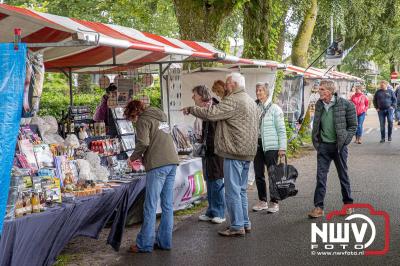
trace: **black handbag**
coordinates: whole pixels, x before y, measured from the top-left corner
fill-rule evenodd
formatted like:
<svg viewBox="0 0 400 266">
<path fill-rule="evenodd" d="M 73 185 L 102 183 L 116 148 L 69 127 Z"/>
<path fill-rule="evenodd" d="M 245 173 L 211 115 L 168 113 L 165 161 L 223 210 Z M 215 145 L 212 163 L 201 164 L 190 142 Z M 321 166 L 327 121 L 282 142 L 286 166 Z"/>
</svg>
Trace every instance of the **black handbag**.
<svg viewBox="0 0 400 266">
<path fill-rule="evenodd" d="M 208 132 L 209 123 L 208 120 L 205 124 L 205 131 L 203 137 L 203 141 L 198 143 L 194 143 L 193 146 L 193 157 L 199 157 L 203 158 L 205 157 L 207 148 L 206 143 Z"/>
<path fill-rule="evenodd" d="M 277 165 L 273 165 L 268 168 L 269 181 L 271 197 L 278 200 L 283 200 L 289 197 L 294 196 L 299 192 L 296 188 L 295 183 L 298 176 L 298 172 L 296 168 L 292 165 L 287 165 L 287 158 L 284 154 L 284 162 L 282 162 L 282 158 L 280 158 L 280 163 Z"/>
</svg>

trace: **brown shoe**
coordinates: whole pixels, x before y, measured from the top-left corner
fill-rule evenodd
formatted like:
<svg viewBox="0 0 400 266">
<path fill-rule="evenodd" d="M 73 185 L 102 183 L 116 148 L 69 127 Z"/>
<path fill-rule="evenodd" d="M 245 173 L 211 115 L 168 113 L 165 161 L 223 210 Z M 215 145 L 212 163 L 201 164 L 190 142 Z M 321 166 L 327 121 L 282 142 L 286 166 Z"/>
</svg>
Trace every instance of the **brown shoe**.
<svg viewBox="0 0 400 266">
<path fill-rule="evenodd" d="M 251 226 L 247 227 L 244 227 L 245 233 L 250 233 L 251 231 Z"/>
<path fill-rule="evenodd" d="M 361 138 L 362 137 L 358 138 L 358 140 L 357 144 L 362 144 L 361 139 Z"/>
<path fill-rule="evenodd" d="M 322 208 L 318 207 L 315 207 L 309 214 L 308 212 L 308 217 L 311 218 L 317 218 L 322 217 L 324 216 L 324 212 Z"/>
<path fill-rule="evenodd" d="M 218 235 L 219 234 L 222 236 L 232 237 L 233 236 L 245 236 L 246 232 L 245 234 L 245 229 L 242 228 L 238 230 L 234 230 L 230 228 L 227 229 L 222 231 L 218 231 Z"/>
</svg>

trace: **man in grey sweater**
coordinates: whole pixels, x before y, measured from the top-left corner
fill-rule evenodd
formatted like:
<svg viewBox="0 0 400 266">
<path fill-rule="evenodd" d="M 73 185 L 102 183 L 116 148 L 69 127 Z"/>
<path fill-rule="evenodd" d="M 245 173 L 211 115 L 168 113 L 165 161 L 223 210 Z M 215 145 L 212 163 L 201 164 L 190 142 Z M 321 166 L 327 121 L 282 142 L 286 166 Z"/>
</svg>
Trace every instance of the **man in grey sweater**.
<svg viewBox="0 0 400 266">
<path fill-rule="evenodd" d="M 239 73 L 233 73 L 227 76 L 226 83 L 226 89 L 232 92 L 222 100 L 218 105 L 214 105 L 209 108 L 204 108 L 195 106 L 183 108 L 184 115 L 191 114 L 205 120 L 218 121 L 216 128 L 215 139 L 215 153 L 224 158 L 224 170 L 225 194 L 226 202 L 231 224 L 229 228 L 218 233 L 223 236 L 243 236 L 246 232 L 250 232 L 251 224 L 248 215 L 247 185 L 249 166 L 256 154 L 257 146 L 259 111 L 255 102 L 245 91 L 245 78 Z"/>
</svg>

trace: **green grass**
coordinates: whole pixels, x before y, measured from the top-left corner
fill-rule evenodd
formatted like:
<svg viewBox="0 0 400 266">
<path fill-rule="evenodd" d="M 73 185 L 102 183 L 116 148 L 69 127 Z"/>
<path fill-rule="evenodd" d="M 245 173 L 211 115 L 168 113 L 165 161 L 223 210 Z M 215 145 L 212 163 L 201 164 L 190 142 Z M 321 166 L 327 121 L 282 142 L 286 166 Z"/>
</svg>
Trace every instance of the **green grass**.
<svg viewBox="0 0 400 266">
<path fill-rule="evenodd" d="M 65 266 L 69 263 L 73 261 L 74 257 L 73 255 L 66 254 L 62 254 L 58 256 L 56 261 L 54 265 L 55 266 Z"/>
<path fill-rule="evenodd" d="M 181 210 L 175 212 L 175 216 L 187 216 L 192 215 L 198 212 L 204 208 L 208 206 L 208 204 L 207 200 L 203 200 L 198 204 L 194 205 L 193 207 Z"/>
</svg>

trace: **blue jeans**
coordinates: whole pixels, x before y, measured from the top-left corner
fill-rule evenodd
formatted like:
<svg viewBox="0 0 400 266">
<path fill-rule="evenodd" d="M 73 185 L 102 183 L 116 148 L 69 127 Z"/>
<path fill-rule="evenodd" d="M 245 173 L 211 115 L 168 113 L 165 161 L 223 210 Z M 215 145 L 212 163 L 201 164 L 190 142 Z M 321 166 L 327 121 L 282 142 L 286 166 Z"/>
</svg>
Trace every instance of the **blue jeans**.
<svg viewBox="0 0 400 266">
<path fill-rule="evenodd" d="M 356 133 L 356 137 L 361 137 L 363 132 L 363 125 L 365 118 L 366 115 L 365 112 L 363 113 L 356 117 L 358 118 L 357 119 L 358 123 Z"/>
<path fill-rule="evenodd" d="M 224 186 L 224 180 L 223 178 L 219 179 L 208 179 L 206 174 L 205 173 L 205 177 L 207 188 L 208 210 L 207 208 L 206 214 L 207 216 L 212 218 L 217 217 L 224 218 L 225 216 L 225 209 Z"/>
<path fill-rule="evenodd" d="M 379 121 L 380 123 L 381 139 L 385 139 L 385 130 L 386 118 L 388 122 L 388 137 L 391 138 L 393 125 L 393 114 L 394 110 L 391 108 L 387 108 L 389 109 L 380 110 L 378 111 Z"/>
<path fill-rule="evenodd" d="M 318 146 L 317 157 L 317 182 L 314 195 L 314 206 L 317 207 L 324 208 L 324 200 L 326 192 L 326 188 L 327 178 L 331 162 L 334 161 L 339 178 L 341 187 L 342 199 L 344 204 L 349 204 L 353 203 L 353 198 L 352 200 L 351 193 L 350 180 L 348 174 L 347 161 L 348 153 L 348 149 L 346 145 L 343 147 L 341 151 L 338 151 L 336 143 L 322 143 Z"/>
<path fill-rule="evenodd" d="M 173 190 L 177 165 L 169 165 L 153 169 L 147 172 L 146 177 L 146 190 L 144 208 L 144 217 L 142 226 L 136 240 L 136 245 L 141 252 L 152 252 L 155 242 L 161 249 L 171 249 L 172 245 L 173 215 Z M 156 212 L 158 203 L 161 198 L 161 207 L 162 211 L 160 224 L 158 228 L 157 235 L 155 237 Z"/>
<path fill-rule="evenodd" d="M 248 174 L 250 162 L 251 161 L 235 160 L 225 158 L 224 161 L 225 192 L 226 203 L 231 225 L 230 226 L 231 229 L 236 230 L 246 228 L 251 226 L 248 215 L 248 207 L 247 190 Z"/>
<path fill-rule="evenodd" d="M 395 118 L 398 122 L 399 120 L 400 122 L 400 109 L 399 106 L 396 110 L 395 115 L 396 113 Z"/>
</svg>

